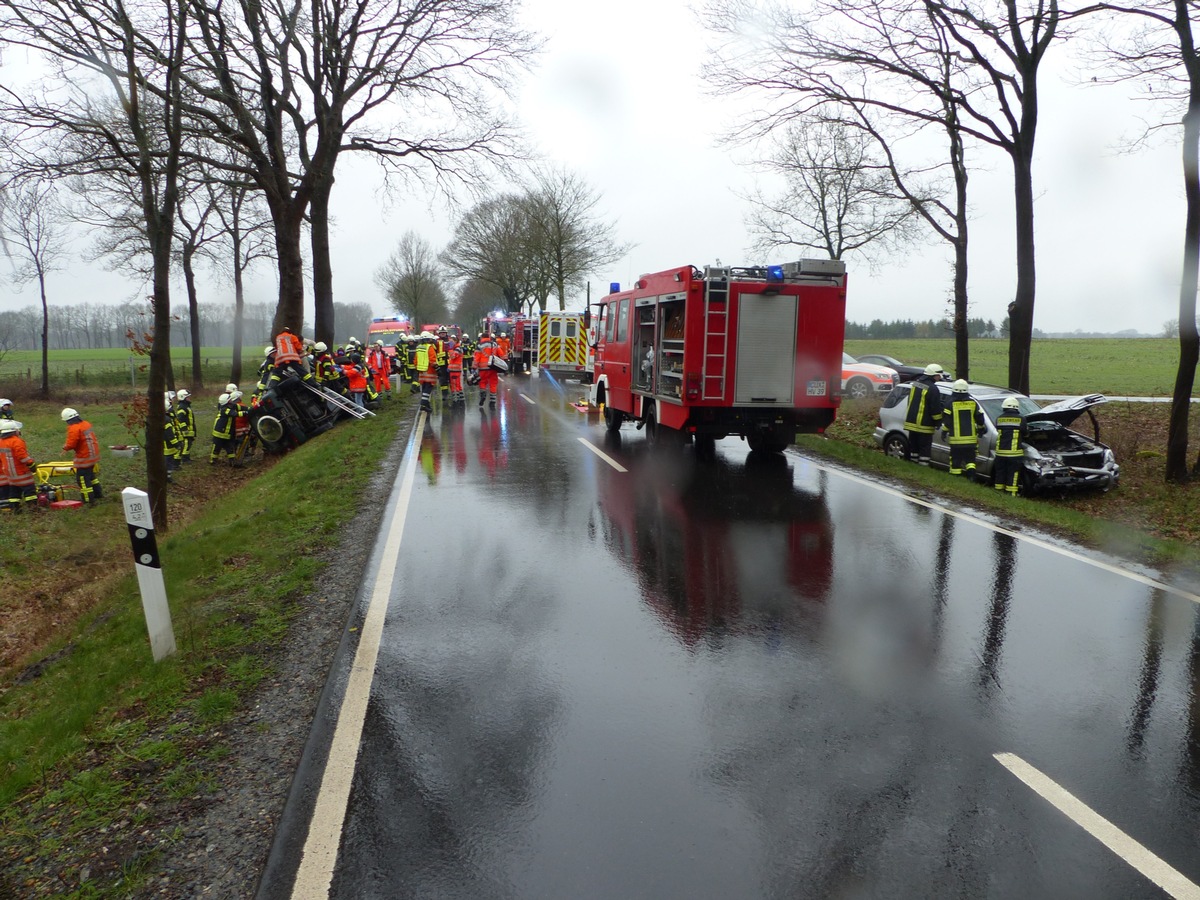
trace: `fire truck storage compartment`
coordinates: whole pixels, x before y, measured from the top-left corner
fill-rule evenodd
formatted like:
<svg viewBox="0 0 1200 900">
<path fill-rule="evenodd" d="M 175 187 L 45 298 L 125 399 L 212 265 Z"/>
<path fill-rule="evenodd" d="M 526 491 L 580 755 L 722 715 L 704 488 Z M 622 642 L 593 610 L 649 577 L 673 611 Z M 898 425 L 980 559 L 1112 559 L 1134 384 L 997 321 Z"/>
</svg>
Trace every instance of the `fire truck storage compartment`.
<svg viewBox="0 0 1200 900">
<path fill-rule="evenodd" d="M 658 380 L 658 393 L 665 396 L 677 398 L 682 397 L 682 388 L 684 353 L 684 294 L 664 296 L 659 306 L 659 348 L 656 360 L 656 365 Z"/>
<path fill-rule="evenodd" d="M 635 317 L 636 329 L 634 334 L 633 365 L 634 383 L 637 390 L 654 392 L 656 344 L 655 338 L 656 298 L 647 298 L 636 301 Z"/>
<path fill-rule="evenodd" d="M 740 294 L 738 323 L 735 403 L 749 405 L 792 405 L 794 398 L 798 297 L 778 294 L 760 294 L 744 292 Z"/>
</svg>

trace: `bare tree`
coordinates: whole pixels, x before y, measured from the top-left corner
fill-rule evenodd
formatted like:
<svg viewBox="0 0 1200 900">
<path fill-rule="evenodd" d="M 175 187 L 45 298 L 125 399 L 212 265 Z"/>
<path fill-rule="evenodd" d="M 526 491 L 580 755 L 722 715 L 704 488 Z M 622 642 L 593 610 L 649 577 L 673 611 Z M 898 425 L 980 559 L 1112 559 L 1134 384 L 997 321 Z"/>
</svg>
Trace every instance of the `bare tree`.
<svg viewBox="0 0 1200 900">
<path fill-rule="evenodd" d="M 19 184 L 0 206 L 0 237 L 6 254 L 13 264 L 13 281 L 20 285 L 37 282 L 42 312 L 41 349 L 41 381 L 39 393 L 42 399 L 49 399 L 49 309 L 46 285 L 47 275 L 58 268 L 65 252 L 66 238 L 66 219 L 53 182 L 34 182 Z"/>
<path fill-rule="evenodd" d="M 499 307 L 505 306 L 503 296 L 498 286 L 470 277 L 464 281 L 457 295 L 453 312 L 454 320 L 472 334 L 477 331 L 484 318 Z"/>
<path fill-rule="evenodd" d="M 1173 393 L 1164 476 L 1168 482 L 1182 483 L 1188 480 L 1188 431 L 1191 397 L 1200 350 L 1200 334 L 1196 323 L 1197 283 L 1200 276 L 1200 49 L 1197 45 L 1193 17 L 1195 3 L 1188 0 L 1149 0 L 1134 7 L 1107 3 L 1094 4 L 1071 14 L 1075 16 L 1102 14 L 1136 23 L 1136 28 L 1104 36 L 1102 55 L 1110 67 L 1094 79 L 1109 83 L 1134 79 L 1143 82 L 1147 97 L 1167 103 L 1172 115 L 1179 115 L 1182 126 L 1182 170 L 1184 195 L 1186 203 L 1178 320 L 1165 335 L 1179 337 L 1180 356 Z M 1192 476 L 1200 472 L 1200 457 L 1191 471 Z"/>
<path fill-rule="evenodd" d="M 531 232 L 529 242 L 538 252 L 537 262 L 550 282 L 560 310 L 564 310 L 568 290 L 582 288 L 588 274 L 619 259 L 630 247 L 616 244 L 613 226 L 599 220 L 597 213 L 600 198 L 580 177 L 564 169 L 548 169 L 537 173 L 525 196 Z"/>
<path fill-rule="evenodd" d="M 840 121 L 814 116 L 788 125 L 776 142 L 775 154 L 764 164 L 781 175 L 786 186 L 782 194 L 773 200 L 757 194 L 749 223 L 760 250 L 765 251 L 786 247 L 797 247 L 827 254 L 832 259 L 841 259 L 854 252 L 873 263 L 881 252 L 888 252 L 913 240 L 917 215 L 912 205 L 897 195 L 888 167 L 873 156 L 873 140 L 863 132 Z"/>
<path fill-rule="evenodd" d="M 1038 76 L 1042 60 L 1058 33 L 1061 16 L 1057 0 L 997 0 L 984 11 L 979 4 L 936 0 L 850 0 L 820 5 L 814 16 L 842 17 L 849 31 L 827 40 L 775 3 L 758 4 L 748 0 L 714 0 L 707 15 L 711 27 L 731 33 L 762 35 L 754 51 L 729 52 L 718 59 L 716 71 L 725 75 L 717 85 L 725 90 L 753 90 L 776 96 L 780 108 L 757 121 L 772 124 L 807 114 L 824 103 L 849 101 L 853 111 L 846 119 L 883 134 L 862 112 L 871 107 L 946 129 L 952 136 L 950 161 L 960 204 L 939 210 L 935 218 L 965 225 L 965 174 L 961 135 L 1006 152 L 1014 171 L 1017 288 L 1010 310 L 1009 386 L 1027 393 L 1035 291 L 1033 156 L 1039 109 Z M 900 92 L 892 99 L 867 90 L 872 77 L 885 75 Z M 955 280 L 965 288 L 965 231 L 955 229 L 964 251 L 956 254 Z M 829 69 L 847 65 L 842 82 Z M 740 26 L 749 21 L 758 26 L 749 30 Z"/>
<path fill-rule="evenodd" d="M 409 231 L 402 236 L 397 248 L 376 274 L 376 282 L 397 312 L 408 317 L 416 327 L 423 323 L 441 322 L 447 315 L 447 301 L 436 256 L 429 244 L 415 232 Z"/>
<path fill-rule="evenodd" d="M 19 125 L 14 163 L 19 171 L 56 177 L 108 173 L 136 184 L 153 263 L 151 304 L 154 312 L 154 341 L 151 349 L 146 440 L 151 449 L 163 446 L 165 383 L 170 361 L 170 274 L 182 132 L 180 99 L 184 46 L 181 36 L 187 26 L 188 0 L 149 0 L 134 7 L 119 3 L 94 3 L 87 0 L 0 0 L 0 42 L 30 48 L 49 69 L 52 75 L 37 88 L 0 86 L 0 118 Z M 161 453 L 146 453 L 149 494 L 154 520 L 159 529 L 168 527 L 165 459 Z"/>
<path fill-rule="evenodd" d="M 551 280 L 540 273 L 536 261 L 539 252 L 531 243 L 532 233 L 529 207 L 522 195 L 507 194 L 476 203 L 460 220 L 451 241 L 440 257 L 445 266 L 461 279 L 473 279 L 495 286 L 501 294 L 507 311 L 531 310 L 540 303 L 543 309 L 552 288 Z"/>
</svg>

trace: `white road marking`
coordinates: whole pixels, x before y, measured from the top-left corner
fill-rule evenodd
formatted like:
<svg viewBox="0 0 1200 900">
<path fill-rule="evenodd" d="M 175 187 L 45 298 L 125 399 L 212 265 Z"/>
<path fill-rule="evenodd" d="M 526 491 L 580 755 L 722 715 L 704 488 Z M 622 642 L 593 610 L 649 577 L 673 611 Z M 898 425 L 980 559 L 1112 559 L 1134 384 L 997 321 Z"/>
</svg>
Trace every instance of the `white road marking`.
<svg viewBox="0 0 1200 900">
<path fill-rule="evenodd" d="M 524 393 L 520 393 L 519 396 L 531 405 L 537 405 L 536 401 L 535 401 Z"/>
<path fill-rule="evenodd" d="M 612 467 L 618 471 L 624 473 L 629 471 L 598 448 L 583 437 L 577 439 L 589 449 Z"/>
<path fill-rule="evenodd" d="M 339 715 L 291 897 L 303 900 L 324 900 L 329 894 L 357 758 L 388 602 L 394 583 L 399 551 L 412 490 L 418 454 L 413 452 L 413 443 L 423 430 L 427 413 L 421 411 L 406 451 L 406 465 L 397 477 L 401 483 L 399 496 L 386 532 L 386 540 Z"/>
<path fill-rule="evenodd" d="M 1172 897 L 1200 900 L 1200 887 L 1106 819 L 1091 809 L 1064 788 L 1021 758 L 1011 753 L 995 753 L 994 758 L 1021 781 L 1123 860 Z"/>
<path fill-rule="evenodd" d="M 1074 560 L 1131 580 L 1200 605 L 1200 595 L 1156 580 L 1147 576 L 1087 556 L 1043 540 L 980 519 L 973 515 L 957 511 L 933 502 L 925 500 L 837 468 L 829 467 L 813 462 L 815 467 L 927 508 L 961 520 L 971 522 L 994 531 L 1034 545 Z"/>
</svg>

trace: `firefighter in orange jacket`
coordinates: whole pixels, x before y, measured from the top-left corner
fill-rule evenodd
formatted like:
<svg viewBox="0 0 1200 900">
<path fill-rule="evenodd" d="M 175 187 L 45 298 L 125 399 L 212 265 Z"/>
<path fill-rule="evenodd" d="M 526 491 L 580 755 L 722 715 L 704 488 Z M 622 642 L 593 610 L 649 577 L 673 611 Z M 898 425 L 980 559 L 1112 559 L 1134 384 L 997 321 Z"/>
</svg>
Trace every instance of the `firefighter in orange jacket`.
<svg viewBox="0 0 1200 900">
<path fill-rule="evenodd" d="M 384 348 L 384 342 L 378 338 L 375 343 L 368 352 L 366 358 L 367 365 L 371 373 L 374 384 L 374 389 L 377 394 L 387 392 L 389 399 L 391 390 L 390 379 L 390 372 L 391 364 L 390 359 Z"/>
<path fill-rule="evenodd" d="M 463 353 L 459 342 L 451 338 L 447 344 L 447 365 L 449 377 L 450 405 L 451 409 L 465 409 L 465 394 L 463 384 Z"/>
<path fill-rule="evenodd" d="M 489 400 L 489 407 L 495 409 L 498 386 L 498 374 L 490 365 L 492 357 L 497 351 L 491 335 L 486 333 L 481 336 L 474 358 L 474 366 L 479 376 L 479 405 L 482 410 L 485 400 Z"/>
<path fill-rule="evenodd" d="M 73 465 L 83 501 L 89 505 L 102 498 L 102 488 L 95 474 L 95 469 L 100 461 L 100 447 L 91 425 L 72 407 L 62 409 L 61 418 L 67 425 L 66 439 L 63 448 L 64 452 L 73 452 L 74 458 Z"/>
<path fill-rule="evenodd" d="M 8 492 L 6 497 L 8 508 L 15 513 L 20 513 L 26 504 L 36 505 L 36 491 L 34 487 L 34 473 L 36 463 L 29 453 L 25 443 L 20 434 L 21 422 L 14 420 L 0 420 L 0 454 L 4 455 L 8 478 Z"/>
<path fill-rule="evenodd" d="M 421 334 L 415 353 L 415 362 L 421 394 L 420 409 L 428 413 L 432 412 L 431 399 L 433 392 L 439 381 L 439 369 L 437 357 L 438 344 L 435 337 L 432 333 L 426 331 Z"/>
<path fill-rule="evenodd" d="M 502 333 L 495 336 L 496 355 L 509 362 L 510 357 L 511 343 L 510 338 L 506 335 Z"/>
<path fill-rule="evenodd" d="M 300 337 L 293 333 L 288 326 L 284 326 L 281 332 L 276 336 L 274 341 L 275 357 L 274 362 L 277 374 L 282 377 L 285 370 L 290 370 L 303 377 L 308 374 L 307 364 L 304 345 Z"/>
</svg>

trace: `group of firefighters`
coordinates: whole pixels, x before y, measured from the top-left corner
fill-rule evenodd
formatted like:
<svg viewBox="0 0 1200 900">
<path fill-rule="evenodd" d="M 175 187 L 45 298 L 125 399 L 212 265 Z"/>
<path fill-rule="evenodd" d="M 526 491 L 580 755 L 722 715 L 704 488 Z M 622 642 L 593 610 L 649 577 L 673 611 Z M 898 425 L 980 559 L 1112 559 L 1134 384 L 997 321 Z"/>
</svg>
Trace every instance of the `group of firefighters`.
<svg viewBox="0 0 1200 900">
<path fill-rule="evenodd" d="M 396 349 L 396 358 L 402 381 L 410 384 L 412 392 L 421 394 L 421 409 L 431 413 L 434 388 L 438 389 L 443 408 L 453 411 L 466 409 L 466 385 L 478 385 L 478 407 L 496 408 L 499 372 L 506 371 L 510 347 L 507 336 L 481 332 L 475 340 L 452 335 L 448 327 L 442 326 L 435 333 L 428 331 L 413 335 L 403 335 Z"/>
<path fill-rule="evenodd" d="M 36 507 L 39 497 L 39 466 L 30 453 L 22 433 L 23 424 L 14 417 L 12 401 L 0 398 L 0 511 L 7 513 L 19 513 L 27 507 Z M 62 410 L 60 415 L 67 428 L 63 452 L 72 454 L 71 466 L 77 481 L 83 503 L 88 506 L 102 498 L 102 489 L 97 473 L 100 460 L 100 447 L 91 424 L 74 408 L 68 407 Z M 47 485 L 42 483 L 44 497 Z"/>
<path fill-rule="evenodd" d="M 969 384 L 961 378 L 953 382 L 949 399 L 945 400 L 937 386 L 944 376 L 944 369 L 934 362 L 925 367 L 924 372 L 911 382 L 904 426 L 908 437 L 908 458 L 924 466 L 929 466 L 934 433 L 944 427 L 950 451 L 949 474 L 971 479 L 975 477 L 979 434 L 985 427 L 984 414 L 978 402 L 969 396 Z M 996 420 L 997 435 L 992 480 L 995 489 L 1013 495 L 1017 494 L 1023 465 L 1022 431 L 1023 421 L 1016 396 L 1003 400 L 1000 416 Z"/>
</svg>

